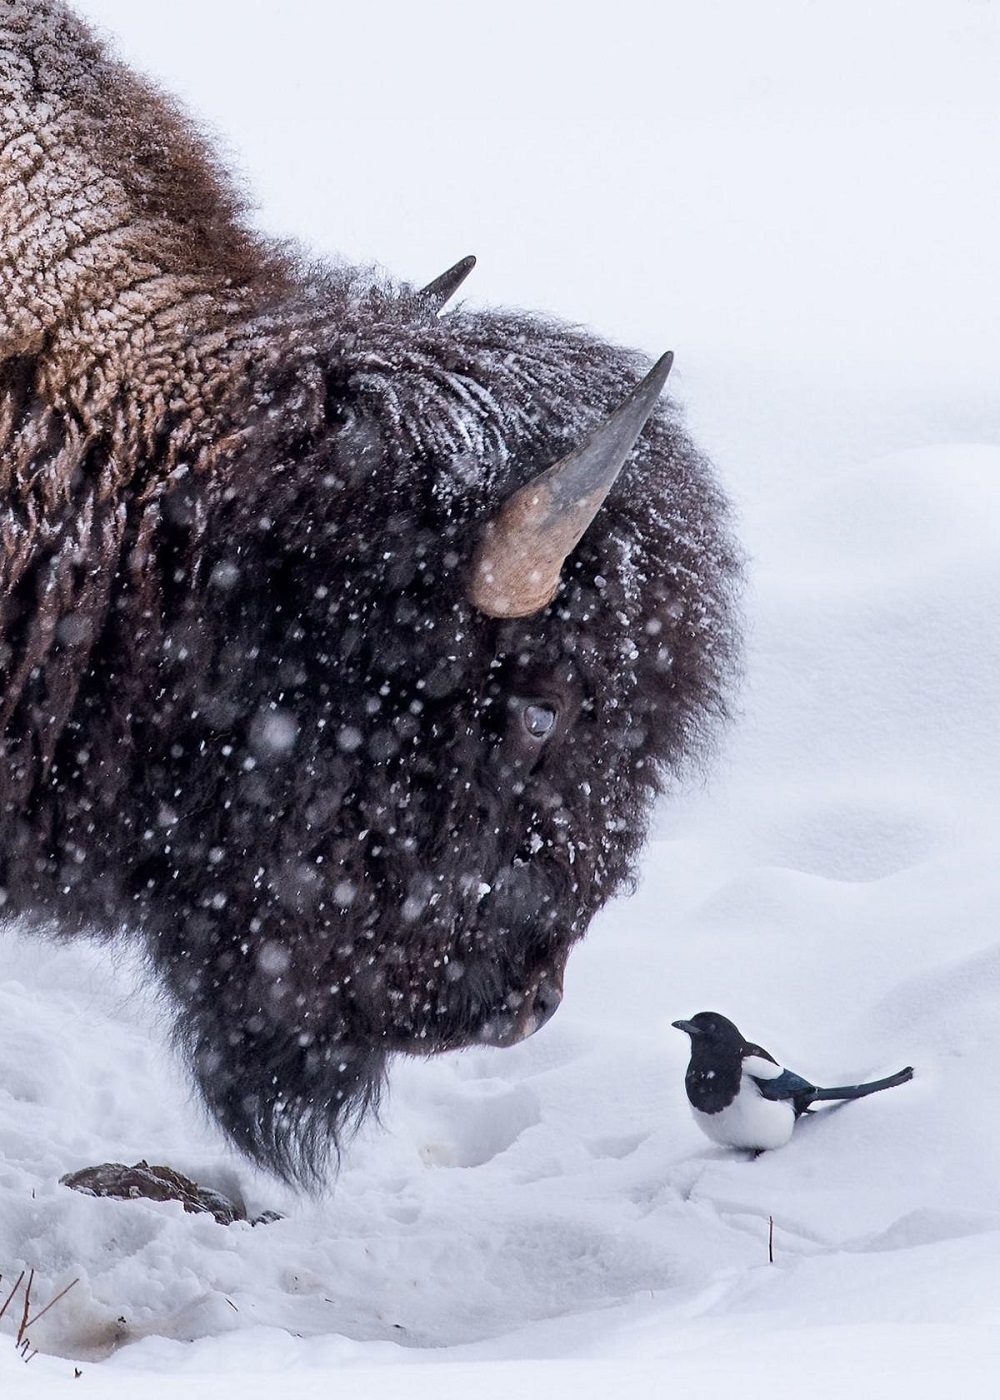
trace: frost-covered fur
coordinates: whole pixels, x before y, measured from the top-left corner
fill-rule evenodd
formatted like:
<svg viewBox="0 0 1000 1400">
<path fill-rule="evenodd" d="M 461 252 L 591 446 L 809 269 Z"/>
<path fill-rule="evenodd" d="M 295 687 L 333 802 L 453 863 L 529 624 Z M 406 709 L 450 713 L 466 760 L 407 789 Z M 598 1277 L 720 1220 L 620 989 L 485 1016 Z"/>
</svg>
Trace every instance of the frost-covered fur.
<svg viewBox="0 0 1000 1400">
<path fill-rule="evenodd" d="M 553 461 L 614 407 L 642 373 L 638 358 L 577 330 L 519 313 L 452 312 L 438 320 L 412 292 L 354 268 L 307 268 L 251 231 L 208 146 L 174 104 L 107 56 L 72 13 L 53 0 L 0 0 L 0 469 L 3 475 L 0 608 L 0 849 L 8 909 L 142 937 L 167 988 L 205 1100 L 236 1144 L 279 1173 L 305 1180 L 321 1170 L 331 1141 L 376 1098 L 388 1054 L 432 1052 L 489 1038 L 549 971 L 554 979 L 594 913 L 628 878 L 663 778 L 710 737 L 732 660 L 734 562 L 719 494 L 667 406 L 649 424 L 622 481 L 566 566 L 556 602 L 525 621 L 491 621 L 465 601 L 466 573 L 483 521 L 510 490 Z M 532 699 L 554 707 L 559 721 L 547 743 L 530 739 L 519 719 Z"/>
</svg>

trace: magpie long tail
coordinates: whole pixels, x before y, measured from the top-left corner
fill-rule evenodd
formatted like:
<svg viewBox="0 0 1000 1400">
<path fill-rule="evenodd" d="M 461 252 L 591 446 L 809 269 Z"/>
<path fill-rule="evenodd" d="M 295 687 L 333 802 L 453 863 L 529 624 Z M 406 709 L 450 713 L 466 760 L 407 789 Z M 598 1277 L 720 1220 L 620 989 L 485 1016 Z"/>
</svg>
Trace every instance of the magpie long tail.
<svg viewBox="0 0 1000 1400">
<path fill-rule="evenodd" d="M 810 1097 L 810 1102 L 826 1100 L 854 1100 L 905 1083 L 912 1079 L 914 1071 L 912 1067 L 907 1067 L 892 1075 L 879 1080 L 857 1085 L 815 1089 Z"/>
</svg>

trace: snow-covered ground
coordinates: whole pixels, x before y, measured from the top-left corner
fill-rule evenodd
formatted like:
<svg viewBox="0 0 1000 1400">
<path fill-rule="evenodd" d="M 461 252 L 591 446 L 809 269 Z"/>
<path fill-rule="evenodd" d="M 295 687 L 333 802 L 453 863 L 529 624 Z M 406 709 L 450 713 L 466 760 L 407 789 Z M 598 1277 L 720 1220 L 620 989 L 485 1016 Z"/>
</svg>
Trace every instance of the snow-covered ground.
<svg viewBox="0 0 1000 1400">
<path fill-rule="evenodd" d="M 122 36 L 123 51 L 214 121 L 260 194 L 265 225 L 425 281 L 468 250 L 480 255 L 469 300 L 541 306 L 648 349 L 677 351 L 674 390 L 737 500 L 752 561 L 748 671 L 741 717 L 710 780 L 663 808 L 637 895 L 606 910 L 570 963 L 565 1003 L 551 1025 L 523 1046 L 398 1065 L 382 1125 L 364 1131 L 327 1199 L 297 1199 L 229 1154 L 200 1115 L 168 1050 L 164 1015 L 127 966 L 88 946 L 57 947 L 8 928 L 0 952 L 0 1304 L 22 1268 L 35 1268 L 36 1311 L 75 1278 L 74 1288 L 29 1332 L 40 1353 L 26 1366 L 14 1350 L 23 1289 L 0 1324 L 0 1377 L 16 1394 L 46 1399 L 77 1383 L 102 1397 L 189 1395 L 388 1397 L 655 1397 L 738 1385 L 741 1397 L 928 1396 L 986 1386 L 1000 1364 L 1000 859 L 1000 393 L 1000 7 L 972 0 L 842 3 L 480 4 L 329 6 L 310 0 L 271 4 L 179 0 L 150 12 L 125 0 L 87 0 L 81 9 Z M 913 1084 L 805 1121 L 788 1148 L 751 1162 L 710 1146 L 691 1122 L 681 1086 L 687 1043 L 669 1021 L 718 1008 L 797 1071 L 829 1083 L 916 1066 Z M 285 1218 L 271 1225 L 223 1227 L 171 1204 L 90 1200 L 55 1184 L 81 1164 L 160 1160 Z"/>
</svg>

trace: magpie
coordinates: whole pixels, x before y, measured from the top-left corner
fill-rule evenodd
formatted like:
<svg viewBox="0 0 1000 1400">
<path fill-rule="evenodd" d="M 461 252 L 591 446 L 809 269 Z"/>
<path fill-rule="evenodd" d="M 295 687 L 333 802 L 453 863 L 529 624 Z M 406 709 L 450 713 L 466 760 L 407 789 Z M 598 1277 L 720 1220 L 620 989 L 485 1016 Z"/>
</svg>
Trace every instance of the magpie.
<svg viewBox="0 0 1000 1400">
<path fill-rule="evenodd" d="M 750 1149 L 757 1153 L 785 1145 L 791 1137 L 796 1120 L 818 1101 L 856 1099 L 907 1082 L 914 1076 L 910 1066 L 886 1078 L 861 1084 L 823 1089 L 779 1065 L 765 1049 L 745 1040 L 738 1028 L 722 1014 L 702 1011 L 689 1020 L 678 1020 L 671 1024 L 690 1036 L 692 1053 L 685 1078 L 685 1087 L 695 1120 L 709 1138 L 725 1146 Z"/>
</svg>

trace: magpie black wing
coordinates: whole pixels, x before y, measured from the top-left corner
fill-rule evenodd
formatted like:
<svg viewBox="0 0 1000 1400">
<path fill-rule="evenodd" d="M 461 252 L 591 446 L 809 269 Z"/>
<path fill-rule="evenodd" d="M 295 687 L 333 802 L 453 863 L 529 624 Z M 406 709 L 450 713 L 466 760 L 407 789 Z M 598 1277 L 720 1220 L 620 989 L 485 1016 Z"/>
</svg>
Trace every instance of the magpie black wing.
<svg viewBox="0 0 1000 1400">
<path fill-rule="evenodd" d="M 781 1074 L 774 1078 L 766 1079 L 751 1076 L 764 1098 L 771 1100 L 798 1100 L 804 1096 L 807 1103 L 816 1091 L 816 1087 L 800 1076 L 785 1069 Z M 800 1111 L 796 1102 L 796 1110 Z"/>
</svg>

